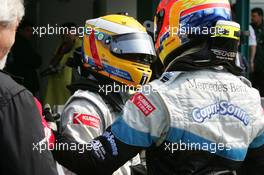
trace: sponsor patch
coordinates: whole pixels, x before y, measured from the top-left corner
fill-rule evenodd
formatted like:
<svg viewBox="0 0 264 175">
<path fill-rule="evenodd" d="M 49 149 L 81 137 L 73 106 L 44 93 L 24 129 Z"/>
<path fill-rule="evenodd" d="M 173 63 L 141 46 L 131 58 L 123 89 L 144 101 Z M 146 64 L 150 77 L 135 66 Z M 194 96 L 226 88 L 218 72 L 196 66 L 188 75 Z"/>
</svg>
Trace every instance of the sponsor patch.
<svg viewBox="0 0 264 175">
<path fill-rule="evenodd" d="M 202 108 L 194 108 L 192 111 L 192 117 L 195 122 L 202 123 L 207 119 L 211 119 L 214 115 L 226 116 L 230 116 L 235 118 L 241 121 L 246 127 L 249 123 L 249 118 L 248 114 L 244 110 L 239 107 L 234 105 L 227 101 L 223 100 L 223 101 L 218 102 Z"/>
<path fill-rule="evenodd" d="M 164 83 L 170 80 L 173 75 L 173 73 L 171 72 L 167 72 L 163 74 L 160 80 L 160 81 Z"/>
<path fill-rule="evenodd" d="M 100 126 L 100 118 L 98 117 L 86 114 L 74 113 L 73 120 L 73 124 L 78 124 L 82 123 L 84 125 L 98 129 Z"/>
<path fill-rule="evenodd" d="M 147 116 L 152 112 L 156 109 L 155 108 L 150 102 L 144 95 L 140 93 L 136 93 L 130 100 L 142 111 L 145 116 Z"/>
<path fill-rule="evenodd" d="M 106 132 L 103 133 L 103 135 L 107 140 L 110 144 L 111 146 L 112 151 L 112 155 L 117 156 L 118 155 L 118 151 L 117 147 L 114 137 L 115 136 L 111 133 L 106 131 Z"/>
<path fill-rule="evenodd" d="M 112 75 L 125 79 L 129 81 L 133 81 L 130 74 L 129 73 L 129 72 L 116 68 L 106 64 L 103 65 L 106 72 Z"/>
</svg>

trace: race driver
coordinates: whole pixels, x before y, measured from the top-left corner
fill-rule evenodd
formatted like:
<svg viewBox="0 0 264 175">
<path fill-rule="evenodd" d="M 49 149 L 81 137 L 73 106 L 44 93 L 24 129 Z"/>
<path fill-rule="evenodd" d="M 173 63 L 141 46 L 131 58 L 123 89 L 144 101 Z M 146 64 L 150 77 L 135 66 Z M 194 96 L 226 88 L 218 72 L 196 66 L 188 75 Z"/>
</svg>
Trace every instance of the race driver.
<svg viewBox="0 0 264 175">
<path fill-rule="evenodd" d="M 85 29 L 91 31 L 84 34 L 83 41 L 83 48 L 75 52 L 74 57 L 71 61 L 71 66 L 80 68 L 81 78 L 73 83 L 69 88 L 74 94 L 66 103 L 61 116 L 60 133 L 69 139 L 80 143 L 87 143 L 91 140 L 103 134 L 107 127 L 111 125 L 120 114 L 126 101 L 131 97 L 135 90 L 149 81 L 152 72 L 150 68 L 151 63 L 155 61 L 156 55 L 154 45 L 152 39 L 147 33 L 145 28 L 136 20 L 132 17 L 124 15 L 109 15 L 88 20 L 87 19 Z M 115 172 L 114 175 L 128 174 L 144 170 L 144 165 L 139 168 L 140 159 L 138 155 Z"/>
<path fill-rule="evenodd" d="M 67 166 L 72 161 L 71 169 L 80 174 L 110 174 L 125 162 L 142 150 L 147 150 L 147 162 L 148 174 L 183 175 L 193 174 L 198 175 L 221 174 L 264 174 L 264 116 L 261 106 L 259 92 L 253 88 L 247 79 L 239 76 L 241 70 L 235 63 L 237 51 L 237 43 L 239 39 L 239 24 L 230 21 L 230 6 L 228 0 L 201 0 L 197 1 L 183 0 L 162 0 L 158 7 L 155 22 L 156 41 L 155 46 L 161 60 L 167 68 L 161 79 L 150 82 L 152 90 L 135 94 L 125 105 L 122 116 L 109 127 L 102 136 L 96 138 L 88 144 L 88 148 L 82 155 L 75 151 L 54 151 L 54 155 L 60 163 Z M 64 135 L 57 134 L 58 143 L 71 143 Z M 212 29 L 209 33 L 205 29 Z M 195 30 L 191 30 L 194 26 Z"/>
</svg>

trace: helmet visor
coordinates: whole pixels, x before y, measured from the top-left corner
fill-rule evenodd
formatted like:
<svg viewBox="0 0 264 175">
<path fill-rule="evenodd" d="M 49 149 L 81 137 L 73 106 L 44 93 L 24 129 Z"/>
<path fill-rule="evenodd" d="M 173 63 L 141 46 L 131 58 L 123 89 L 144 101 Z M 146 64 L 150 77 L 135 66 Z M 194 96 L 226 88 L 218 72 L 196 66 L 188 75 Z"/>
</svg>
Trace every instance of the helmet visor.
<svg viewBox="0 0 264 175">
<path fill-rule="evenodd" d="M 110 47 L 111 52 L 117 55 L 122 58 L 131 60 L 132 61 L 139 61 L 143 63 L 148 63 L 146 62 L 152 63 L 156 57 L 156 55 L 154 45 L 151 37 L 146 33 L 131 33 L 127 34 L 117 35 L 112 36 L 112 39 Z"/>
</svg>

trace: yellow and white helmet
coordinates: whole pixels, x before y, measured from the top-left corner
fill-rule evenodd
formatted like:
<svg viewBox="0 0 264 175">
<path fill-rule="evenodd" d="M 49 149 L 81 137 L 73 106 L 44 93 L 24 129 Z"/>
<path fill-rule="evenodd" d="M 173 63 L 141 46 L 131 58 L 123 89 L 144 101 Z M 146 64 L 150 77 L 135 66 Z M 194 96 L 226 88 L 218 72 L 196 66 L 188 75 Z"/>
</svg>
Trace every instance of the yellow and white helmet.
<svg viewBox="0 0 264 175">
<path fill-rule="evenodd" d="M 131 17 L 122 15 L 107 15 L 99 18 L 88 20 L 86 22 L 86 30 L 83 41 L 83 58 L 84 66 L 94 72 L 123 84 L 131 86 L 135 86 L 146 84 L 150 79 L 152 72 L 150 68 L 150 65 L 156 57 L 154 45 L 151 37 L 147 34 L 146 30 L 138 21 Z"/>
</svg>

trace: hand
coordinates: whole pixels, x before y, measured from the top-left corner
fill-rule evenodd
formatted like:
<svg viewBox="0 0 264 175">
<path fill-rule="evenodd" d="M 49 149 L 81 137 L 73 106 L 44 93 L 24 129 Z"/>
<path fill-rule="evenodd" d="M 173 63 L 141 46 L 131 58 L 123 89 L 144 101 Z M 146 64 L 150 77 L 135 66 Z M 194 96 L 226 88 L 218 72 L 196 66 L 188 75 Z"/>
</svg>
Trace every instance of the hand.
<svg viewBox="0 0 264 175">
<path fill-rule="evenodd" d="M 50 128 L 52 128 L 49 124 L 44 118 L 45 117 L 40 118 L 42 119 L 42 124 L 44 129 L 45 137 L 47 141 L 48 145 L 48 147 L 52 149 L 54 147 L 55 141 L 55 136 L 52 129 Z M 55 124 L 56 126 L 56 123 L 52 123 Z"/>
<path fill-rule="evenodd" d="M 51 108 L 49 104 L 47 104 L 44 106 L 43 115 L 45 120 L 49 128 L 53 130 L 53 131 L 57 131 L 57 127 L 56 120 L 57 120 L 61 117 L 60 116 L 59 114 L 53 114 Z"/>
<path fill-rule="evenodd" d="M 42 114 L 42 106 L 39 101 L 35 98 L 34 97 L 35 102 L 40 113 L 42 125 L 44 130 L 45 137 L 47 141 L 48 145 L 49 148 L 53 148 L 53 147 L 55 143 L 55 137 L 53 133 L 53 132 L 48 125 L 48 124 L 44 118 Z"/>
</svg>

